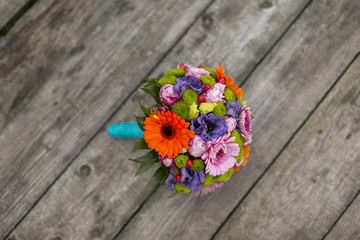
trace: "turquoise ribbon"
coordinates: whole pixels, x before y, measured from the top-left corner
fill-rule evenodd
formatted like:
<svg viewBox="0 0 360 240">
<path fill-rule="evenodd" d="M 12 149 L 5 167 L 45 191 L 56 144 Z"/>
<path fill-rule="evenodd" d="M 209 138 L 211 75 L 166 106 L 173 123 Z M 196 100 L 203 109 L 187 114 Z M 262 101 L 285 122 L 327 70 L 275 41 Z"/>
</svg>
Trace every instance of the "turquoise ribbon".
<svg viewBox="0 0 360 240">
<path fill-rule="evenodd" d="M 109 135 L 118 138 L 142 138 L 144 137 L 143 132 L 138 126 L 136 122 L 134 121 L 135 122 L 120 123 L 114 124 L 108 127 L 107 131 Z"/>
</svg>

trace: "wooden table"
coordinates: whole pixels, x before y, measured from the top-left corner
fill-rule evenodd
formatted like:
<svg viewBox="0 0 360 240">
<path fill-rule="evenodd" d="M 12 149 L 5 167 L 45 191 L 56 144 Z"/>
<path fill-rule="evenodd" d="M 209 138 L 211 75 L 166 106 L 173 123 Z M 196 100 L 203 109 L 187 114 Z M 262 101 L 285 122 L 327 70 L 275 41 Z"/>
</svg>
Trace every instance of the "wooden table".
<svg viewBox="0 0 360 240">
<path fill-rule="evenodd" d="M 84 239 L 360 239 L 360 1 L 348 0 L 276 0 L 171 1 L 110 0 L 106 1 L 72 0 L 64 1 L 50 0 L 18 1 L 0 1 L 0 26 L 4 25 L 24 4 L 28 4 L 16 23 L 0 40 L 0 234 L 4 239 L 49 239 L 53 240 Z M 221 62 L 245 93 L 244 97 L 254 113 L 253 128 L 254 136 L 248 163 L 223 186 L 215 192 L 200 198 L 178 194 L 172 198 L 168 198 L 172 193 L 163 185 L 144 189 L 151 172 L 135 177 L 137 165 L 126 158 L 142 155 L 131 153 L 136 140 L 117 140 L 107 136 L 106 127 L 113 123 L 131 121 L 134 114 L 140 114 L 138 99 L 147 104 L 151 99 L 138 90 L 142 81 L 150 77 L 158 77 L 181 62 L 199 64 L 215 68 Z"/>
</svg>

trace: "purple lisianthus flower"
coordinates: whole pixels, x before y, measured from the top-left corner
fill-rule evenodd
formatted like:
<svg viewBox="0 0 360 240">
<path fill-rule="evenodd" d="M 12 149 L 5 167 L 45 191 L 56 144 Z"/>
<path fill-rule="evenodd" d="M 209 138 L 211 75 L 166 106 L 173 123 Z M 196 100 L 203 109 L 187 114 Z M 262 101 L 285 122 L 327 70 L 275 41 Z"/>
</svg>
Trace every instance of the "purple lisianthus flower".
<svg viewBox="0 0 360 240">
<path fill-rule="evenodd" d="M 204 94 L 206 102 L 215 103 L 221 101 L 222 103 L 226 103 L 224 94 L 225 86 L 224 84 L 217 83 L 212 87 Z"/>
<path fill-rule="evenodd" d="M 195 131 L 195 133 L 199 135 L 207 142 L 213 140 L 222 136 L 227 133 L 228 127 L 224 117 L 219 116 L 215 117 L 213 113 L 210 113 L 206 115 L 202 114 L 197 118 L 191 120 L 190 129 L 194 131 Z"/>
<path fill-rule="evenodd" d="M 240 111 L 242 106 L 240 102 L 238 101 L 234 101 L 236 102 L 229 102 L 226 107 L 226 115 L 233 117 L 236 121 L 237 122 L 239 121 Z"/>
<path fill-rule="evenodd" d="M 176 172 L 176 167 L 172 167 L 170 170 L 168 177 L 164 182 L 168 187 L 171 190 L 175 190 L 174 187 L 175 183 L 177 183 L 177 182 L 175 178 L 176 174 L 175 170 Z"/>
<path fill-rule="evenodd" d="M 202 188 L 201 182 L 202 184 L 205 180 L 205 174 L 204 170 L 199 171 L 199 172 L 195 171 L 190 168 L 186 166 L 186 167 L 181 168 L 180 173 L 181 171 L 181 179 L 180 181 L 183 186 L 187 187 L 192 191 L 200 191 Z M 174 186 L 177 182 L 175 178 L 177 169 L 178 168 L 174 167 L 170 169 L 170 173 L 168 177 L 164 182 L 168 187 L 171 190 L 175 190 Z"/>
<path fill-rule="evenodd" d="M 201 182 L 202 184 L 205 180 L 205 174 L 204 170 L 202 170 L 198 172 L 186 166 L 186 167 L 181 168 L 181 184 L 184 186 L 189 188 L 192 192 L 195 191 L 200 191 L 202 188 Z"/>
<path fill-rule="evenodd" d="M 188 151 L 192 156 L 197 158 L 202 156 L 201 155 L 206 151 L 206 143 L 202 138 L 200 135 L 195 134 L 193 138 L 189 141 L 189 147 Z"/>
<path fill-rule="evenodd" d="M 175 92 L 174 91 L 174 86 L 170 84 L 166 84 L 161 87 L 159 94 L 160 101 L 166 106 L 170 106 L 176 103 L 176 102 L 180 100 L 180 96 L 179 93 Z"/>
<path fill-rule="evenodd" d="M 173 158 L 163 157 L 160 155 L 159 154 L 159 159 L 162 164 L 167 167 L 170 168 L 175 166 L 174 161 L 174 159 Z"/>
<path fill-rule="evenodd" d="M 206 85 L 202 83 L 201 80 L 196 77 L 192 76 L 181 76 L 176 79 L 176 83 L 174 86 L 174 91 L 180 94 L 181 97 L 182 95 L 185 90 L 190 88 L 197 92 L 199 95 L 203 92 L 205 86 Z"/>
</svg>

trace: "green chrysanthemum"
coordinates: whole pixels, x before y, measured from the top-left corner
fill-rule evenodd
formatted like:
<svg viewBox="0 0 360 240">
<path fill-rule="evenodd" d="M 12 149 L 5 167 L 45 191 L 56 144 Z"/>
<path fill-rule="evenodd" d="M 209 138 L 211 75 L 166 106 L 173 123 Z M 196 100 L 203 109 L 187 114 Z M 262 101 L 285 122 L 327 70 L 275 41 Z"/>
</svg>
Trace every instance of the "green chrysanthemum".
<svg viewBox="0 0 360 240">
<path fill-rule="evenodd" d="M 186 71 L 185 69 L 172 69 L 168 71 L 167 74 L 168 75 L 173 75 L 177 77 L 185 75 Z"/>
<path fill-rule="evenodd" d="M 217 75 L 215 71 L 210 68 L 206 67 L 204 67 L 205 70 L 209 72 L 210 72 L 210 76 L 214 78 L 215 79 L 217 79 Z"/>
<path fill-rule="evenodd" d="M 213 110 L 214 115 L 217 116 L 225 116 L 226 112 L 226 108 L 224 104 L 221 102 L 217 102 L 217 104 Z"/>
<path fill-rule="evenodd" d="M 192 89 L 186 89 L 183 93 L 182 98 L 189 106 L 193 104 L 195 101 L 196 105 L 198 103 L 197 98 L 198 98 L 198 94 Z"/>
<path fill-rule="evenodd" d="M 230 102 L 235 102 L 236 100 L 236 99 L 235 95 L 231 89 L 227 88 L 225 88 L 224 92 L 225 100 L 227 103 Z"/>
<path fill-rule="evenodd" d="M 174 189 L 179 192 L 184 193 L 190 193 L 191 191 L 188 187 L 182 186 L 181 183 L 177 183 L 174 185 Z"/>
<path fill-rule="evenodd" d="M 180 116 L 180 118 L 186 121 L 188 120 L 190 108 L 186 102 L 177 102 L 172 106 L 172 110 L 178 115 Z"/>
<path fill-rule="evenodd" d="M 173 75 L 164 75 L 163 77 L 159 79 L 158 83 L 161 85 L 169 84 L 174 85 L 176 84 L 176 81 L 177 77 Z"/>
<path fill-rule="evenodd" d="M 216 181 L 227 181 L 232 176 L 234 168 L 233 170 L 233 168 L 229 168 L 229 169 L 226 173 L 216 176 Z"/>
<path fill-rule="evenodd" d="M 215 79 L 212 77 L 208 75 L 204 75 L 200 77 L 200 79 L 204 84 L 208 84 L 212 87 L 215 83 Z"/>
<path fill-rule="evenodd" d="M 205 168 L 204 161 L 201 159 L 194 159 L 193 162 L 193 167 L 192 165 L 191 169 L 198 172 L 199 171 L 203 170 Z"/>
<path fill-rule="evenodd" d="M 242 160 L 243 156 L 244 150 L 242 146 L 243 142 L 243 138 L 237 130 L 235 130 L 231 132 L 230 137 L 236 137 L 236 138 L 234 142 L 238 144 L 240 148 L 239 155 L 234 158 L 237 160 L 237 164 L 238 163 Z"/>
<path fill-rule="evenodd" d="M 175 157 L 174 161 L 176 165 L 178 168 L 182 168 L 186 166 L 188 158 L 188 156 L 182 155 L 177 155 L 179 156 Z"/>
<path fill-rule="evenodd" d="M 202 184 L 203 188 L 210 186 L 211 184 L 215 182 L 215 177 L 209 174 L 206 174 L 205 180 Z"/>
</svg>

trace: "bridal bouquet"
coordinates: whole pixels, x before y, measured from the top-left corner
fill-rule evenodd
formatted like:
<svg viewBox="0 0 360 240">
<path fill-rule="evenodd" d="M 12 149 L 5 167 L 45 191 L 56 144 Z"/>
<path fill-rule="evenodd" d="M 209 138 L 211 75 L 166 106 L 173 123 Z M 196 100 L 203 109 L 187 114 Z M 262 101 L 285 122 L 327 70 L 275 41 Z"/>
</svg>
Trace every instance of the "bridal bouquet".
<svg viewBox="0 0 360 240">
<path fill-rule="evenodd" d="M 233 79 L 227 76 L 221 64 L 216 70 L 201 66 L 195 67 L 189 64 L 180 64 L 176 69 L 172 69 L 159 79 L 150 79 L 144 82 L 142 89 L 154 98 L 156 104 L 151 107 L 147 108 L 140 104 L 142 110 L 145 116 L 141 117 L 136 117 L 138 125 L 143 131 L 144 137 L 137 142 L 134 151 L 145 149 L 151 150 L 146 154 L 136 159 L 131 160 L 140 163 L 137 175 L 146 171 L 157 164 L 158 168 L 154 173 L 150 180 L 148 185 L 160 183 L 165 183 L 170 190 L 196 195 L 203 195 L 213 191 L 230 179 L 233 173 L 238 171 L 240 167 L 246 164 L 249 153 L 249 145 L 252 140 L 251 119 L 250 110 L 242 98 L 243 90 L 233 83 Z"/>
</svg>

